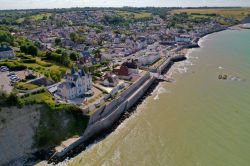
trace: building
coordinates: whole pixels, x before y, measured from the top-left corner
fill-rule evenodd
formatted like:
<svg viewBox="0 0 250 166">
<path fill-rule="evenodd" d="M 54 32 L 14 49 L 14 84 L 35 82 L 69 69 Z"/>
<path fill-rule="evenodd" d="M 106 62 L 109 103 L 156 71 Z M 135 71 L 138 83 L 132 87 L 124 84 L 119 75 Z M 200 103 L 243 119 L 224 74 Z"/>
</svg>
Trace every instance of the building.
<svg viewBox="0 0 250 166">
<path fill-rule="evenodd" d="M 123 65 L 119 68 L 117 68 L 112 71 L 121 79 L 128 80 L 130 80 L 132 78 L 130 72 L 129 74 L 129 70 L 127 66 Z"/>
<path fill-rule="evenodd" d="M 65 78 L 65 82 L 61 83 L 58 87 L 57 90 L 57 94 L 64 99 L 74 99 L 80 97 L 89 96 L 93 94 L 92 87 L 92 78 L 90 74 L 86 73 L 83 69 L 79 72 L 78 72 L 74 69 L 72 69 L 71 72 L 66 74 Z"/>
<path fill-rule="evenodd" d="M 138 60 L 138 64 L 142 66 L 151 65 L 160 59 L 160 54 L 156 52 L 146 52 L 144 55 L 139 57 Z"/>
<path fill-rule="evenodd" d="M 189 35 L 178 35 L 180 36 L 175 36 L 175 42 L 186 43 L 190 43 L 191 41 L 191 39 Z"/>
<path fill-rule="evenodd" d="M 8 46 L 4 45 L 2 45 L 4 46 L 0 45 L 0 59 L 10 59 L 15 57 L 15 54 L 12 48 Z"/>
<path fill-rule="evenodd" d="M 118 85 L 119 81 L 119 80 L 118 76 L 111 72 L 108 72 L 102 77 L 101 82 L 102 80 L 101 84 L 108 87 L 114 87 Z"/>
<path fill-rule="evenodd" d="M 138 66 L 135 61 L 136 60 L 131 59 L 133 60 L 128 61 L 123 63 L 122 66 L 126 66 L 127 67 L 130 74 L 138 74 L 139 72 Z"/>
</svg>

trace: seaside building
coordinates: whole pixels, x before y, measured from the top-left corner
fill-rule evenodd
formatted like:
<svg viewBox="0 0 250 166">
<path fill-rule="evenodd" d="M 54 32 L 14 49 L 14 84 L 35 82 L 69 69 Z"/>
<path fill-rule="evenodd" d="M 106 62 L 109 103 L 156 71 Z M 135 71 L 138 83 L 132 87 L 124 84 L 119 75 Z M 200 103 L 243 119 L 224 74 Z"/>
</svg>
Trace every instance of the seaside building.
<svg viewBox="0 0 250 166">
<path fill-rule="evenodd" d="M 122 66 L 126 66 L 127 67 L 130 74 L 138 74 L 139 72 L 138 66 L 135 61 L 136 60 L 131 59 L 133 60 L 128 61 L 123 63 Z"/>
<path fill-rule="evenodd" d="M 4 45 L 0 45 L 0 59 L 10 59 L 15 57 L 15 54 L 12 48 L 8 46 Z"/>
<path fill-rule="evenodd" d="M 128 80 L 132 79 L 131 78 L 131 73 L 130 75 L 129 70 L 127 66 L 123 65 L 121 66 L 119 67 L 121 68 L 117 68 L 112 71 L 121 79 Z"/>
<path fill-rule="evenodd" d="M 178 35 L 180 36 L 175 36 L 175 42 L 176 42 L 179 43 L 177 42 L 184 43 L 190 43 L 191 41 L 191 37 L 188 35 Z"/>
<path fill-rule="evenodd" d="M 82 69 L 80 70 L 82 71 L 78 72 L 74 69 L 72 69 L 70 73 L 67 73 L 65 77 L 66 81 L 60 84 L 57 89 L 57 95 L 64 99 L 74 99 L 80 97 L 89 96 L 93 94 L 92 87 L 92 79 L 91 75 L 87 73 Z"/>
<path fill-rule="evenodd" d="M 117 75 L 112 72 L 107 72 L 101 79 L 102 82 L 100 83 L 103 84 L 105 86 L 110 87 L 114 87 L 118 85 L 119 81 L 119 79 Z"/>
<path fill-rule="evenodd" d="M 140 66 L 144 66 L 153 64 L 154 63 L 158 60 L 160 59 L 160 54 L 156 52 L 146 52 L 144 55 L 139 57 L 138 59 L 138 63 Z"/>
</svg>

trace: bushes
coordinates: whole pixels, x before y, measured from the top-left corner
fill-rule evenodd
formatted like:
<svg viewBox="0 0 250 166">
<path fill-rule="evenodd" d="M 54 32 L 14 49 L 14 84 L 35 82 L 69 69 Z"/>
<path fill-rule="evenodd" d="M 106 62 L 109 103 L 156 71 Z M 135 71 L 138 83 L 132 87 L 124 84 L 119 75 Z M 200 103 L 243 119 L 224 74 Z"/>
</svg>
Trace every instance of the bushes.
<svg viewBox="0 0 250 166">
<path fill-rule="evenodd" d="M 0 94 L 0 105 L 2 106 L 6 106 L 10 107 L 11 106 L 15 106 L 22 107 L 24 104 L 17 95 L 17 93 L 13 92 L 8 95 L 5 92 L 1 91 Z"/>
<path fill-rule="evenodd" d="M 0 66 L 7 66 L 10 70 L 17 71 L 24 70 L 28 68 L 24 65 L 20 63 L 16 62 L 2 62 L 1 64 L 0 62 Z"/>
<path fill-rule="evenodd" d="M 64 66 L 68 67 L 72 64 L 71 63 L 69 55 L 64 51 L 58 50 L 55 52 L 47 52 L 45 56 L 46 56 L 46 60 L 51 60 Z"/>
<path fill-rule="evenodd" d="M 1 30 L 0 31 L 0 43 L 4 42 L 9 44 L 12 45 L 14 40 L 14 39 L 9 32 Z"/>
<path fill-rule="evenodd" d="M 36 59 L 24 59 L 20 61 L 24 62 L 22 63 L 36 63 Z"/>
<path fill-rule="evenodd" d="M 28 44 L 25 44 L 20 47 L 20 51 L 24 53 L 29 54 L 33 56 L 37 56 L 38 54 L 38 48 L 36 46 L 32 45 L 31 46 L 28 42 Z"/>
</svg>

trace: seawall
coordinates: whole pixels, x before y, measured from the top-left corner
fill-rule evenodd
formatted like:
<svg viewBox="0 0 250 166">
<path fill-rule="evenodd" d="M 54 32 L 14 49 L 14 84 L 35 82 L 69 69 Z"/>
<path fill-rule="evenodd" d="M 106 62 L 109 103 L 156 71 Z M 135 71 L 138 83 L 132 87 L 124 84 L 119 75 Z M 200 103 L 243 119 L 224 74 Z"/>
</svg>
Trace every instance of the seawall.
<svg viewBox="0 0 250 166">
<path fill-rule="evenodd" d="M 81 137 L 76 141 L 61 151 L 54 154 L 51 160 L 52 161 L 54 161 L 64 156 L 80 145 L 95 137 L 95 136 L 108 129 L 111 128 L 114 123 L 118 121 L 121 116 L 127 111 L 145 94 L 148 89 L 156 79 L 155 77 L 150 76 L 150 72 L 148 72 L 145 74 L 138 80 L 130 86 L 121 94 L 116 98 L 112 100 L 109 104 L 102 106 L 92 115 L 91 116 L 87 127 L 85 131 Z"/>
<path fill-rule="evenodd" d="M 82 146 L 86 146 L 83 144 L 87 144 L 88 141 L 93 139 L 97 136 L 110 129 L 121 117 L 124 113 L 129 112 L 131 109 L 140 99 L 147 91 L 150 87 L 156 80 L 155 76 L 151 76 L 150 72 L 148 72 L 134 83 L 125 91 L 116 98 L 112 100 L 109 104 L 102 106 L 91 116 L 87 127 L 85 131 L 81 137 L 76 141 L 70 145 L 59 152 L 55 153 L 51 159 L 51 161 L 57 162 L 62 160 L 66 156 L 71 156 L 71 154 L 77 147 Z M 186 59 L 186 57 L 182 55 L 176 55 L 178 56 L 172 57 L 167 60 L 161 65 L 157 71 L 160 73 L 165 72 L 172 66 L 174 62 L 180 61 Z"/>
</svg>

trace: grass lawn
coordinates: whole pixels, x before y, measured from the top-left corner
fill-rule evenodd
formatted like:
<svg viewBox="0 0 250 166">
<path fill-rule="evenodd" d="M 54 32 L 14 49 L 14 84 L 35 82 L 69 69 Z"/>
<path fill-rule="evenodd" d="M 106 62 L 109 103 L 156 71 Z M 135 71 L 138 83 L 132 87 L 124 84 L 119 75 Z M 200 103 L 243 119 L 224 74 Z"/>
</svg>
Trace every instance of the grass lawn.
<svg viewBox="0 0 250 166">
<path fill-rule="evenodd" d="M 37 88 L 40 86 L 30 83 L 18 83 L 17 88 L 17 89 L 24 90 L 32 90 Z"/>
<path fill-rule="evenodd" d="M 36 94 L 32 94 L 26 97 L 20 99 L 26 104 L 30 104 L 41 103 L 46 103 L 48 105 L 53 107 L 54 105 L 55 107 L 55 102 L 53 96 L 48 92 L 47 91 L 40 93 Z"/>
<path fill-rule="evenodd" d="M 5 62 L 0 62 L 0 65 L 14 66 L 21 65 L 26 67 L 30 70 L 34 71 L 34 72 L 38 73 L 38 76 L 42 76 L 43 75 L 50 79 L 54 80 L 55 81 L 60 81 L 53 78 L 58 78 L 65 74 L 70 69 L 66 67 L 55 63 L 42 60 L 41 59 L 40 57 L 30 58 L 28 59 L 33 59 L 36 61 L 34 62 L 25 62 L 22 60 L 28 60 L 21 57 L 18 57 L 21 59 L 16 60 L 12 60 Z M 27 55 L 26 58 L 28 57 Z"/>
</svg>

